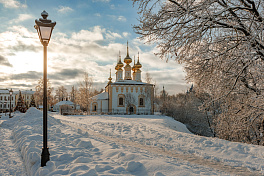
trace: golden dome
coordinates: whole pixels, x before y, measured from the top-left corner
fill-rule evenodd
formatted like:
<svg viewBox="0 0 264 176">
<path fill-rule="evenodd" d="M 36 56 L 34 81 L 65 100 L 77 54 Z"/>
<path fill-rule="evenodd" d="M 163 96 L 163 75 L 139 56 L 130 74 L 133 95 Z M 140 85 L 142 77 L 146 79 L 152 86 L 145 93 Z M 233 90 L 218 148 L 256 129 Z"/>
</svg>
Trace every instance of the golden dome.
<svg viewBox="0 0 264 176">
<path fill-rule="evenodd" d="M 118 67 L 123 67 L 124 65 L 121 61 L 121 59 L 119 59 L 119 62 L 117 64 Z"/>
<path fill-rule="evenodd" d="M 136 64 L 135 65 L 136 68 L 139 69 L 142 67 L 142 66 L 139 61 L 139 52 L 138 54 L 138 60 Z"/>
<path fill-rule="evenodd" d="M 124 59 L 124 61 L 126 64 L 130 64 L 132 61 L 132 60 L 129 55 L 128 42 L 127 40 L 127 55 Z"/>
<path fill-rule="evenodd" d="M 110 78 L 109 76 L 108 81 L 109 79 L 108 84 L 112 83 L 111 72 L 111 68 L 110 71 Z"/>
<path fill-rule="evenodd" d="M 124 65 L 121 60 L 120 50 L 119 53 L 119 59 L 115 68 L 117 70 L 121 69 Z"/>
<path fill-rule="evenodd" d="M 134 73 L 136 69 L 135 64 L 135 55 L 134 58 L 134 64 L 132 68 L 132 71 L 134 71 Z"/>
<path fill-rule="evenodd" d="M 136 69 L 137 67 L 138 69 L 142 67 L 142 66 L 138 61 L 137 64 L 135 65 Z"/>
<path fill-rule="evenodd" d="M 135 69 L 135 64 L 132 68 L 132 71 L 135 71 L 136 67 Z"/>
<path fill-rule="evenodd" d="M 128 54 L 124 59 L 124 61 L 126 64 L 130 64 L 132 61 L 132 60 L 129 56 Z"/>
</svg>

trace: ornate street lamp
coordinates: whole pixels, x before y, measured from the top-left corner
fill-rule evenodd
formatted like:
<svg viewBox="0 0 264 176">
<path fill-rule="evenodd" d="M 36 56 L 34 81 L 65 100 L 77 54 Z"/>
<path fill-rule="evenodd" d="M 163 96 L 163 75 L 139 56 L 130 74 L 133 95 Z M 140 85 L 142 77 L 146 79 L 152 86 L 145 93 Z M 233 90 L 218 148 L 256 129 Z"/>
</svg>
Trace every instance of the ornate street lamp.
<svg viewBox="0 0 264 176">
<path fill-rule="evenodd" d="M 47 47 L 49 43 L 53 29 L 56 24 L 56 22 L 52 22 L 52 21 L 47 19 L 48 15 L 48 13 L 44 10 L 41 14 L 41 16 L 44 18 L 39 18 L 39 20 L 36 19 L 35 22 L 35 26 L 34 26 L 38 33 L 39 37 L 40 40 L 43 46 L 44 56 L 43 76 L 44 87 L 43 90 L 43 145 L 41 157 L 41 167 L 46 166 L 47 160 L 48 162 L 50 158 L 49 155 L 50 155 L 49 152 L 47 145 Z"/>
<path fill-rule="evenodd" d="M 9 91 L 10 95 L 10 109 L 9 118 L 12 118 L 11 113 L 11 109 L 12 111 L 11 106 L 11 100 L 13 92 L 11 87 L 11 90 Z"/>
</svg>

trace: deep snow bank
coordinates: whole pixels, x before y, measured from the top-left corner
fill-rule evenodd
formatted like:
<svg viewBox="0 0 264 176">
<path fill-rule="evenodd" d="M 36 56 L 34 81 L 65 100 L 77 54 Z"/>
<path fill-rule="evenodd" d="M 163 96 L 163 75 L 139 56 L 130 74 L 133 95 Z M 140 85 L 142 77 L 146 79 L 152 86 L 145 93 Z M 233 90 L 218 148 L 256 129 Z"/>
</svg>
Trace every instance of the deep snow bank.
<svg viewBox="0 0 264 176">
<path fill-rule="evenodd" d="M 139 176 L 146 175 L 155 176 L 168 175 L 232 175 L 231 173 L 239 175 L 259 175 L 264 174 L 264 152 L 263 147 L 231 142 L 214 138 L 209 138 L 198 136 L 191 134 L 187 131 L 183 132 L 179 132 L 175 130 L 185 130 L 184 126 L 165 117 L 137 116 L 133 117 L 95 116 L 61 116 L 53 114 L 48 117 L 48 145 L 50 148 L 50 159 L 46 167 L 40 168 L 40 159 L 42 144 L 42 112 L 34 108 L 30 108 L 25 114 L 19 114 L 15 117 L 4 121 L 0 126 L 8 129 L 12 129 L 12 137 L 17 147 L 21 153 L 28 175 L 40 176 L 53 175 L 70 175 L 74 176 L 81 175 L 135 175 Z M 218 166 L 218 164 L 231 166 L 226 170 Z M 245 174 L 238 174 L 242 170 L 248 172 Z M 211 161 L 218 162 L 210 164 Z"/>
<path fill-rule="evenodd" d="M 112 143 L 106 143 L 100 139 L 94 140 L 87 132 L 73 128 L 63 124 L 58 120 L 48 115 L 48 143 L 50 155 L 50 161 L 48 162 L 46 167 L 40 167 L 40 159 L 42 144 L 42 112 L 34 108 L 30 108 L 26 113 L 9 121 L 5 121 L 2 125 L 8 127 L 8 126 L 13 128 L 12 137 L 18 149 L 21 153 L 27 172 L 29 176 L 69 175 L 73 176 L 82 175 L 94 176 L 99 175 L 148 175 L 145 167 L 143 163 L 139 161 L 143 156 L 122 152 L 116 144 Z M 98 148 L 93 145 L 93 142 L 100 147 Z M 150 175 L 156 175 L 162 172 L 158 172 Z M 151 162 L 152 158 L 149 159 Z"/>
<path fill-rule="evenodd" d="M 81 150 L 88 150 L 93 149 L 93 145 L 85 138 L 85 134 L 81 135 L 74 131 L 67 131 L 70 133 L 65 134 L 60 131 L 63 129 L 65 129 L 63 124 L 60 123 L 60 120 L 55 119 L 48 115 L 48 137 L 50 149 L 51 158 L 46 167 L 40 167 L 41 152 L 42 144 L 42 128 L 43 116 L 42 112 L 34 108 L 30 108 L 24 115 L 18 118 L 15 117 L 17 121 L 13 129 L 12 136 L 14 140 L 15 144 L 20 152 L 24 161 L 26 169 L 28 174 L 37 176 L 56 175 L 56 173 L 59 175 L 72 174 L 77 171 L 79 166 L 68 166 L 68 169 L 61 170 L 56 167 L 64 163 L 86 163 L 92 160 L 88 157 L 87 157 L 85 153 L 79 151 Z M 9 126 L 13 125 L 14 121 L 6 121 L 1 124 L 3 126 Z M 64 145 L 60 145 L 61 141 Z M 56 148 L 52 147 L 56 145 Z M 85 169 L 89 172 L 89 169 Z"/>
<path fill-rule="evenodd" d="M 236 167 L 241 167 L 245 168 L 249 171 L 259 171 L 264 175 L 264 147 L 262 146 L 251 145 L 223 140 L 217 138 L 205 137 L 191 134 L 183 124 L 165 116 L 136 116 L 138 115 L 118 116 L 63 116 L 54 114 L 55 119 L 56 118 L 84 129 L 88 129 L 98 133 L 118 139 L 136 142 L 148 147 L 153 147 L 161 149 L 169 153 L 173 153 L 181 155 L 197 156 L 197 157 L 214 162 L 222 163 L 229 166 Z"/>
</svg>

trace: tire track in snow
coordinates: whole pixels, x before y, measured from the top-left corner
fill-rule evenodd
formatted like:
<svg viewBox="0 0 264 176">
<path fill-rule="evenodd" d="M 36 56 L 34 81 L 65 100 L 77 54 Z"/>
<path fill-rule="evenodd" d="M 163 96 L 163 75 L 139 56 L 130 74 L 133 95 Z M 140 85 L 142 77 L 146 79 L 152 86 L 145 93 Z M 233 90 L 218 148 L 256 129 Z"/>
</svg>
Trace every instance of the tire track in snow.
<svg viewBox="0 0 264 176">
<path fill-rule="evenodd" d="M 172 150 L 167 150 L 157 147 L 148 145 L 144 145 L 137 142 L 125 140 L 120 138 L 116 138 L 111 136 L 107 136 L 98 132 L 93 131 L 74 124 L 75 123 L 71 122 L 65 120 L 61 120 L 61 122 L 72 127 L 76 129 L 79 129 L 83 131 L 87 131 L 88 133 L 93 135 L 99 138 L 102 138 L 108 141 L 114 142 L 119 144 L 137 148 L 148 151 L 149 152 L 155 154 L 159 156 L 159 155 L 176 158 L 182 160 L 187 161 L 192 164 L 199 165 L 217 170 L 223 172 L 234 175 L 245 176 L 256 176 L 261 175 L 261 173 L 257 171 L 249 171 L 249 169 L 245 167 L 227 165 L 219 161 L 213 161 L 209 159 L 205 159 L 194 155 L 188 154 L 180 154 L 176 152 L 178 151 Z"/>
</svg>

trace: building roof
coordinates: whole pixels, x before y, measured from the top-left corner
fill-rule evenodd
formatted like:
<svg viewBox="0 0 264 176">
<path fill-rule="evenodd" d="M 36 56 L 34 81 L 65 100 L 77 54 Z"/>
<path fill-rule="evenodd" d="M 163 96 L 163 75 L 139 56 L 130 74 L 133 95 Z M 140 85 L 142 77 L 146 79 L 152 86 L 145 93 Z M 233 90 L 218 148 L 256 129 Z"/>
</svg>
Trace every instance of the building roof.
<svg viewBox="0 0 264 176">
<path fill-rule="evenodd" d="M 27 94 L 32 95 L 36 92 L 31 90 L 33 89 L 29 90 L 25 90 L 21 91 L 21 94 Z M 0 89 L 0 94 L 9 94 L 9 89 Z M 19 94 L 19 91 L 13 91 L 13 95 L 18 94 Z"/>
<path fill-rule="evenodd" d="M 9 90 L 7 89 L 0 89 L 0 93 L 3 94 L 9 94 Z"/>
<path fill-rule="evenodd" d="M 57 106 L 64 105 L 74 105 L 74 103 L 70 101 L 62 101 L 58 102 L 56 105 L 55 103 L 55 107 L 57 104 Z"/>
<path fill-rule="evenodd" d="M 25 94 L 32 95 L 36 92 L 32 90 L 32 89 L 30 90 L 23 90 L 22 89 L 21 94 Z M 14 91 L 13 94 L 19 94 L 19 91 Z"/>
<path fill-rule="evenodd" d="M 29 90 L 21 91 L 21 94 L 34 94 L 36 92 L 31 90 L 33 89 Z"/>
<path fill-rule="evenodd" d="M 124 80 L 122 81 L 118 81 L 110 84 L 113 85 L 152 85 L 152 84 L 141 82 L 136 81 L 132 80 Z"/>
<path fill-rule="evenodd" d="M 106 91 L 103 92 L 92 97 L 90 98 L 98 100 L 103 100 L 108 99 L 108 92 L 104 92 Z"/>
</svg>

